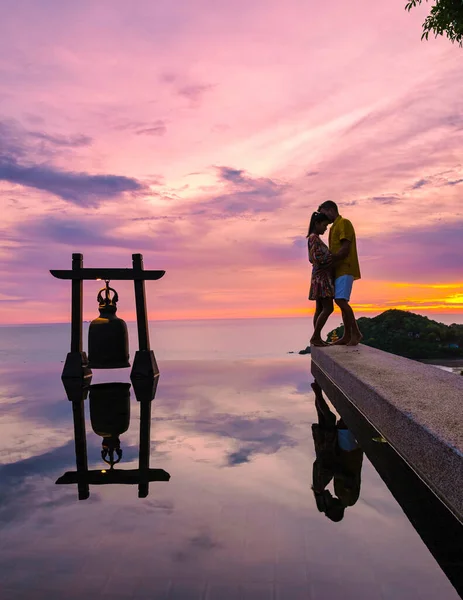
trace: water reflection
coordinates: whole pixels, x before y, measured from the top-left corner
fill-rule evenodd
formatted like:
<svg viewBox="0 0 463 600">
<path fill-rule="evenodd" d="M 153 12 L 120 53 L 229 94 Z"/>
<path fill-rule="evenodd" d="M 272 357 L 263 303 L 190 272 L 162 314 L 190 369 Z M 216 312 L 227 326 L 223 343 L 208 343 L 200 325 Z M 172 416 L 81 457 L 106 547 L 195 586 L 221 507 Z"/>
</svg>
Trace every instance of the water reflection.
<svg viewBox="0 0 463 600">
<path fill-rule="evenodd" d="M 318 423 L 312 424 L 312 432 L 314 443 L 316 459 L 313 465 L 313 483 L 312 488 L 318 510 L 326 515 L 331 521 L 338 522 L 342 520 L 346 508 L 354 505 L 358 500 L 360 493 L 363 452 L 353 434 L 349 431 L 342 418 L 338 419 L 330 409 L 325 399 L 321 388 L 317 381 L 313 381 L 312 388 L 314 392 Z M 334 485 L 334 497 L 327 488 L 332 480 Z"/>
<path fill-rule="evenodd" d="M 129 415 L 122 392 L 111 419 L 107 409 L 92 410 L 93 391 L 78 389 L 74 405 L 65 398 L 58 367 L 45 371 L 42 363 L 33 370 L 0 371 L 0 378 L 5 390 L 0 410 L 0 500 L 0 596 L 11 600 L 28 598 L 69 599 L 99 596 L 137 599 L 278 600 L 364 598 L 371 600 L 403 600 L 409 598 L 457 600 L 453 589 L 369 461 L 372 445 L 385 459 L 389 446 L 370 441 L 379 434 L 357 427 L 342 404 L 333 401 L 323 385 L 325 399 L 332 412 L 339 414 L 364 451 L 360 497 L 337 524 L 318 511 L 308 480 L 315 458 L 310 426 L 319 421 L 305 358 L 270 361 L 164 361 L 154 402 L 141 402 L 154 396 L 152 389 L 139 389 L 139 382 L 132 381 Z M 93 486 L 88 474 L 79 483 L 89 486 L 90 499 L 76 507 L 78 482 L 68 485 L 54 485 L 65 471 L 112 469 L 100 456 L 108 434 L 118 435 L 122 457 L 112 470 L 117 473 L 149 466 L 139 449 L 140 433 L 149 438 L 145 410 L 152 412 L 151 466 L 161 466 L 174 475 L 167 486 L 161 482 L 150 485 L 148 498 L 139 501 L 136 487 L 124 485 Z M 390 477 L 398 488 L 409 489 L 407 479 L 396 472 Z M 428 527 L 442 524 L 436 513 L 427 510 Z M 413 496 L 413 504 L 426 505 L 425 495 Z M 84 451 L 75 452 L 75 443 L 85 444 Z M 101 381 L 95 373 L 92 384 Z M 147 446 L 141 439 L 140 450 Z"/>
<path fill-rule="evenodd" d="M 91 380 L 63 380 L 68 399 L 71 403 L 73 419 L 76 461 L 76 471 L 65 472 L 55 483 L 59 485 L 68 484 L 77 484 L 79 501 L 90 498 L 90 485 L 123 484 L 138 485 L 138 498 L 148 497 L 150 481 L 169 481 L 171 475 L 164 470 L 150 468 L 150 441 L 152 401 L 156 393 L 158 377 L 142 380 L 134 380 L 134 390 L 136 398 L 140 404 L 139 469 L 118 469 L 114 468 L 123 458 L 120 436 L 128 430 L 130 425 L 130 392 L 131 384 L 115 382 L 91 385 Z M 102 438 L 101 459 L 110 467 L 97 470 L 88 470 L 87 443 L 85 420 L 85 402 L 89 396 L 91 426 L 94 433 Z"/>
<path fill-rule="evenodd" d="M 346 506 L 352 506 L 358 500 L 360 491 L 360 475 L 363 451 L 389 489 L 411 523 L 459 594 L 463 597 L 463 526 L 437 497 L 385 440 L 379 431 L 361 415 L 354 405 L 316 364 L 312 363 L 312 373 L 316 379 L 312 385 L 315 395 L 315 402 L 319 423 L 313 425 L 315 447 L 317 458 L 314 464 L 314 491 L 318 508 L 334 521 L 342 519 Z M 356 450 L 352 444 L 349 454 L 357 453 L 357 458 L 353 460 L 340 459 L 344 452 L 338 436 L 339 431 L 347 431 L 346 421 L 352 434 L 343 434 L 355 441 Z M 320 489 L 324 490 L 324 481 L 330 481 L 332 476 L 335 482 L 334 488 L 338 498 L 332 498 L 330 493 L 327 501 L 316 497 Z M 323 395 L 321 387 L 341 417 L 336 423 L 336 416 L 331 412 Z M 330 454 L 325 450 L 326 444 L 322 445 L 325 438 L 331 440 Z M 341 485 L 336 486 L 336 474 L 341 471 Z M 348 494 L 344 496 L 347 483 Z M 321 460 L 317 466 L 320 454 Z"/>
</svg>

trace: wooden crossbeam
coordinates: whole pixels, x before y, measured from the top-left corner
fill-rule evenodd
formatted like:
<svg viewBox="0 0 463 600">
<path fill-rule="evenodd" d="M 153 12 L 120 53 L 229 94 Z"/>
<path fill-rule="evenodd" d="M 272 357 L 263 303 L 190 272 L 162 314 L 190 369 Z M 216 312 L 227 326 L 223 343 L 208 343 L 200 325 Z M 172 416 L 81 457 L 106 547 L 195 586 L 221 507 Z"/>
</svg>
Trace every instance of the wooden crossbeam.
<svg viewBox="0 0 463 600">
<path fill-rule="evenodd" d="M 118 484 L 124 484 L 133 485 L 159 481 L 170 481 L 170 474 L 162 469 L 148 469 L 144 470 L 136 469 L 115 469 L 111 470 L 107 470 L 93 470 L 82 472 L 73 471 L 67 472 L 56 481 L 56 484 L 70 484 L 83 483 L 93 485 Z"/>
<path fill-rule="evenodd" d="M 80 268 L 71 270 L 50 270 L 50 273 L 56 278 L 66 280 L 118 280 L 157 280 L 163 277 L 166 271 L 162 270 L 142 270 L 126 268 Z"/>
</svg>

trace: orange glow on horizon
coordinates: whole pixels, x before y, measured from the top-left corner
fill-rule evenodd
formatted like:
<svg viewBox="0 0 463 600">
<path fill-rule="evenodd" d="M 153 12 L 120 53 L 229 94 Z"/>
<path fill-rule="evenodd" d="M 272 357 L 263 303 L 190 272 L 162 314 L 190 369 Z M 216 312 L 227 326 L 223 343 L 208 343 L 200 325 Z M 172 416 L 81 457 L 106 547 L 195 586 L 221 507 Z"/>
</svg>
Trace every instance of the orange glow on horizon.
<svg viewBox="0 0 463 600">
<path fill-rule="evenodd" d="M 264 292 L 248 280 L 241 282 L 241 286 L 234 289 L 225 289 L 211 290 L 211 281 L 207 280 L 202 283 L 201 304 L 193 306 L 188 303 L 184 305 L 179 301 L 168 306 L 163 302 L 161 297 L 147 293 L 149 319 L 153 321 L 177 321 L 198 320 L 288 318 L 304 317 L 313 315 L 316 303 L 306 300 L 308 284 L 307 280 L 301 280 L 300 273 L 289 272 L 281 287 L 274 289 L 272 281 L 264 282 Z M 355 283 L 351 303 L 356 314 L 375 315 L 390 309 L 396 309 L 414 312 L 433 314 L 437 313 L 463 315 L 463 282 L 422 284 L 362 279 Z M 59 304 L 50 315 L 50 304 L 43 302 L 22 302 L 21 307 L 21 317 L 19 322 L 16 304 L 6 305 L 1 317 L 0 324 L 6 325 L 21 324 L 70 323 L 70 298 L 67 294 L 59 299 Z M 136 314 L 131 290 L 127 289 L 127 294 L 117 313 L 121 318 L 129 322 L 136 321 Z M 92 321 L 98 314 L 93 300 L 88 293 L 84 299 L 84 321 Z M 336 313 L 340 310 L 335 306 Z"/>
<path fill-rule="evenodd" d="M 224 309 L 208 310 L 198 310 L 190 312 L 177 311 L 173 313 L 164 312 L 149 316 L 149 321 L 182 321 L 215 320 L 251 319 L 280 318 L 299 318 L 313 315 L 315 308 L 312 304 L 302 306 L 296 306 L 288 308 L 277 308 L 262 310 L 236 310 L 232 311 Z M 451 306 L 447 304 L 430 304 L 416 305 L 403 303 L 385 305 L 354 303 L 350 303 L 356 314 L 367 314 L 376 315 L 392 309 L 421 313 L 426 313 L 430 316 L 434 314 L 452 314 L 463 319 L 463 304 Z M 64 316 L 53 320 L 41 320 L 32 317 L 22 322 L 1 323 L 0 326 L 54 324 L 70 324 L 70 316 Z M 127 312 L 120 317 L 129 322 L 136 322 L 136 313 Z M 84 316 L 84 321 L 91 321 L 96 315 Z M 340 314 L 339 309 L 335 306 L 335 312 Z"/>
</svg>

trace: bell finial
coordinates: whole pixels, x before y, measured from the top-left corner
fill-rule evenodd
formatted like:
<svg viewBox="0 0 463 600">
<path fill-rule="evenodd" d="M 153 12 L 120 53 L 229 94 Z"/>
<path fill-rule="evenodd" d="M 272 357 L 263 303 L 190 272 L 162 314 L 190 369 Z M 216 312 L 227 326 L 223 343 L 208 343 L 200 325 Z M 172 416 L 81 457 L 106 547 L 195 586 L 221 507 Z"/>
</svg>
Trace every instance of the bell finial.
<svg viewBox="0 0 463 600">
<path fill-rule="evenodd" d="M 110 469 L 113 469 L 115 464 L 119 463 L 122 457 L 123 452 L 120 446 L 120 441 L 118 436 L 112 436 L 107 438 L 103 438 L 101 455 L 104 462 L 110 465 Z M 115 459 L 115 454 L 117 455 L 117 459 Z"/>
</svg>

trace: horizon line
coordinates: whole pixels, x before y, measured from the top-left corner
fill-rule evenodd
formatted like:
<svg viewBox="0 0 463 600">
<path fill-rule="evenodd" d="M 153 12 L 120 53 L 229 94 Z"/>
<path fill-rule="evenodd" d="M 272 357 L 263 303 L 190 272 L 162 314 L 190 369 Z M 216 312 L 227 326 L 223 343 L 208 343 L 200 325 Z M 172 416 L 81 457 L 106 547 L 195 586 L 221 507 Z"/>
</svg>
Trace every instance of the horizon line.
<svg viewBox="0 0 463 600">
<path fill-rule="evenodd" d="M 266 316 L 215 317 L 169 318 L 148 319 L 149 322 L 183 322 L 206 321 L 219 321 L 242 320 L 260 320 L 291 319 L 312 317 L 313 311 L 305 314 Z M 33 322 L 11 323 L 0 323 L 0 327 L 30 326 L 53 325 L 71 325 L 71 320 L 67 321 L 51 321 Z M 355 311 L 360 315 L 368 313 L 378 312 L 378 315 L 389 310 L 401 310 L 405 312 L 415 312 L 414 310 L 391 307 L 392 308 L 374 310 L 370 309 Z M 424 309 L 422 312 L 428 312 L 436 315 L 451 315 L 463 317 L 463 311 L 451 312 L 435 312 Z M 137 319 L 123 319 L 127 323 L 137 323 Z M 83 319 L 83 323 L 91 323 L 90 319 Z"/>
</svg>

